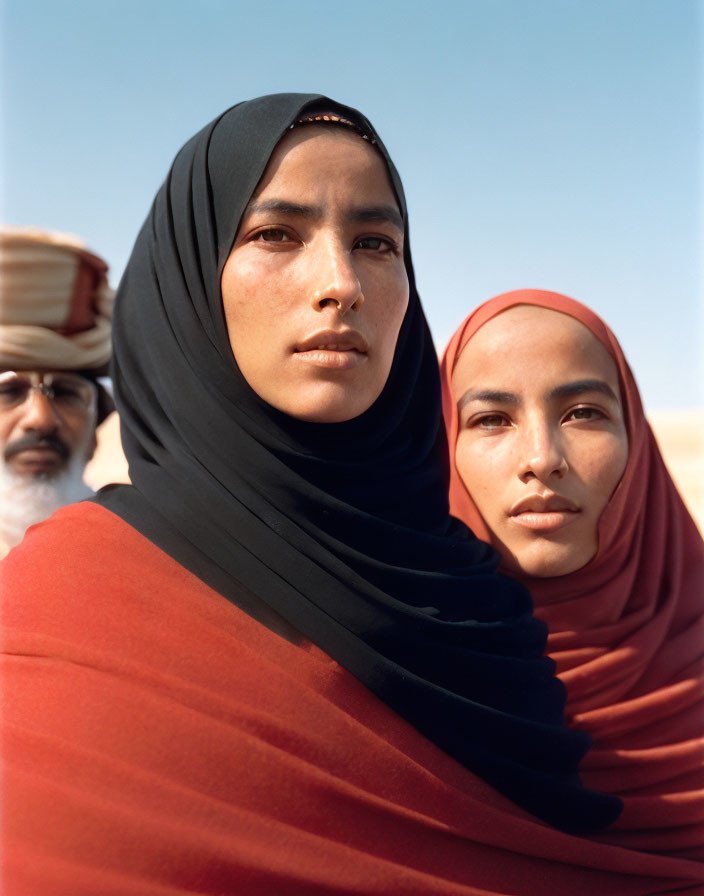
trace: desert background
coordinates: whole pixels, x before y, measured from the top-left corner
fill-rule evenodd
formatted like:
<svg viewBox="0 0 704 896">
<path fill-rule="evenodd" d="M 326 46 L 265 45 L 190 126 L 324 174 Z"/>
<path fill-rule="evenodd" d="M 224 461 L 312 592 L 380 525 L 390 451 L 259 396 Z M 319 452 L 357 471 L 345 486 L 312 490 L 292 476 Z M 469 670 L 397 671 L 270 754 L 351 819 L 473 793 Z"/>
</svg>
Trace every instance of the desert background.
<svg viewBox="0 0 704 896">
<path fill-rule="evenodd" d="M 666 463 L 684 501 L 698 525 L 700 532 L 704 533 L 704 409 L 690 411 L 672 410 L 648 413 L 648 417 Z"/>
<path fill-rule="evenodd" d="M 669 470 L 688 508 L 698 525 L 700 532 L 704 533 L 704 410 L 666 410 L 647 414 Z M 98 430 L 98 450 L 87 468 L 85 479 L 94 490 L 112 482 L 129 482 L 127 463 L 121 448 L 117 413 L 113 413 Z"/>
</svg>

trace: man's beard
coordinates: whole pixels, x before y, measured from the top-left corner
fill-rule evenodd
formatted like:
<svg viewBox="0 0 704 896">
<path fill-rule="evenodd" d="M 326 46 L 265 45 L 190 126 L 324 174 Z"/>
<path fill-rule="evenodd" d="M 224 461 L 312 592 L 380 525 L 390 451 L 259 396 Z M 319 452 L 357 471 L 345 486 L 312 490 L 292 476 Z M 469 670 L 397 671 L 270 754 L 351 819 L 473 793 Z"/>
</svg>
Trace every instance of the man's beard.
<svg viewBox="0 0 704 896">
<path fill-rule="evenodd" d="M 19 543 L 30 526 L 47 518 L 62 506 L 87 498 L 94 493 L 83 483 L 82 477 L 86 462 L 85 452 L 77 449 L 64 470 L 58 473 L 33 475 L 15 473 L 8 465 L 0 460 L 0 536 L 10 548 Z"/>
</svg>

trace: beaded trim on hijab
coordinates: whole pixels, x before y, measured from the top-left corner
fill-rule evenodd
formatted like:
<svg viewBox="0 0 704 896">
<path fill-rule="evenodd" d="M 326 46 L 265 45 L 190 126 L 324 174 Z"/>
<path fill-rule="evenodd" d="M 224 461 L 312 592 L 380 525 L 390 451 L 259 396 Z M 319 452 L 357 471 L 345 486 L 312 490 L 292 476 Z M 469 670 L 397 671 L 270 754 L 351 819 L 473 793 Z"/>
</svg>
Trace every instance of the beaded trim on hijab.
<svg viewBox="0 0 704 896">
<path fill-rule="evenodd" d="M 306 115 L 298 119 L 289 126 L 289 130 L 301 126 L 326 122 L 350 128 L 351 129 L 369 143 L 376 144 L 376 140 L 371 136 L 363 131 L 360 127 L 350 120 L 336 114 L 327 112 L 319 112 Z"/>
</svg>

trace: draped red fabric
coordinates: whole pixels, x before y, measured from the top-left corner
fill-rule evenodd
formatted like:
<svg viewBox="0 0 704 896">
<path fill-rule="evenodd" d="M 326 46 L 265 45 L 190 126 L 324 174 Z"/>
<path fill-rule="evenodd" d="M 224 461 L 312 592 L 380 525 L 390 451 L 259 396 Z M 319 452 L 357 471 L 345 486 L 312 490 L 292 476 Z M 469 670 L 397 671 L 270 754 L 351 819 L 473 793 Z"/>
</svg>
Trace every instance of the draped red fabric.
<svg viewBox="0 0 704 896">
<path fill-rule="evenodd" d="M 497 296 L 469 314 L 452 338 L 442 362 L 443 406 L 451 456 L 450 511 L 464 521 L 479 537 L 488 540 L 489 534 L 453 463 L 459 417 L 450 386 L 455 363 L 474 333 L 503 310 L 519 304 L 537 305 L 567 314 L 584 324 L 607 349 L 617 365 L 629 439 L 629 456 L 623 476 L 599 522 L 597 554 L 585 567 L 569 575 L 552 578 L 521 578 L 533 594 L 535 613 L 549 625 L 548 650 L 568 691 L 567 710 L 571 726 L 589 731 L 595 741 L 580 770 L 586 786 L 619 795 L 626 805 L 620 818 L 603 839 L 661 853 L 704 858 L 704 544 L 671 479 L 644 414 L 636 383 L 616 338 L 602 320 L 586 307 L 563 295 L 537 290 L 520 290 Z"/>
<path fill-rule="evenodd" d="M 122 520 L 98 505 L 86 503 L 62 509 L 49 521 L 36 526 L 3 563 L 3 591 L 13 597 L 3 605 L 2 632 L 3 715 L 2 894 L 12 896 L 183 896 L 187 894 L 426 894 L 514 894 L 518 895 L 704 893 L 704 865 L 684 859 L 643 854 L 562 834 L 523 812 L 432 744 L 315 646 L 281 638 L 213 591 Z M 39 556 L 47 562 L 29 565 L 26 558 Z"/>
</svg>

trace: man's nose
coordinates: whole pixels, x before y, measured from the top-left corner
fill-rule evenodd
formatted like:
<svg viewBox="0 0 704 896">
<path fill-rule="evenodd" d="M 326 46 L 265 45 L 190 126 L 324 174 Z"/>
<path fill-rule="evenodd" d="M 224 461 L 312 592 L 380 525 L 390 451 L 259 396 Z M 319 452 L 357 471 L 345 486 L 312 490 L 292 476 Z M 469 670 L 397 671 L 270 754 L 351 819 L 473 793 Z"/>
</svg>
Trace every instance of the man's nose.
<svg viewBox="0 0 704 896">
<path fill-rule="evenodd" d="M 44 434 L 56 432 L 62 424 L 62 418 L 51 399 L 38 388 L 33 388 L 22 409 L 23 413 L 20 424 L 24 431 L 33 431 Z"/>
<path fill-rule="evenodd" d="M 352 253 L 335 236 L 321 241 L 311 261 L 313 267 L 311 301 L 315 310 L 320 311 L 327 307 L 337 308 L 342 315 L 350 309 L 358 311 L 364 302 L 361 284 L 356 270 Z"/>
</svg>

